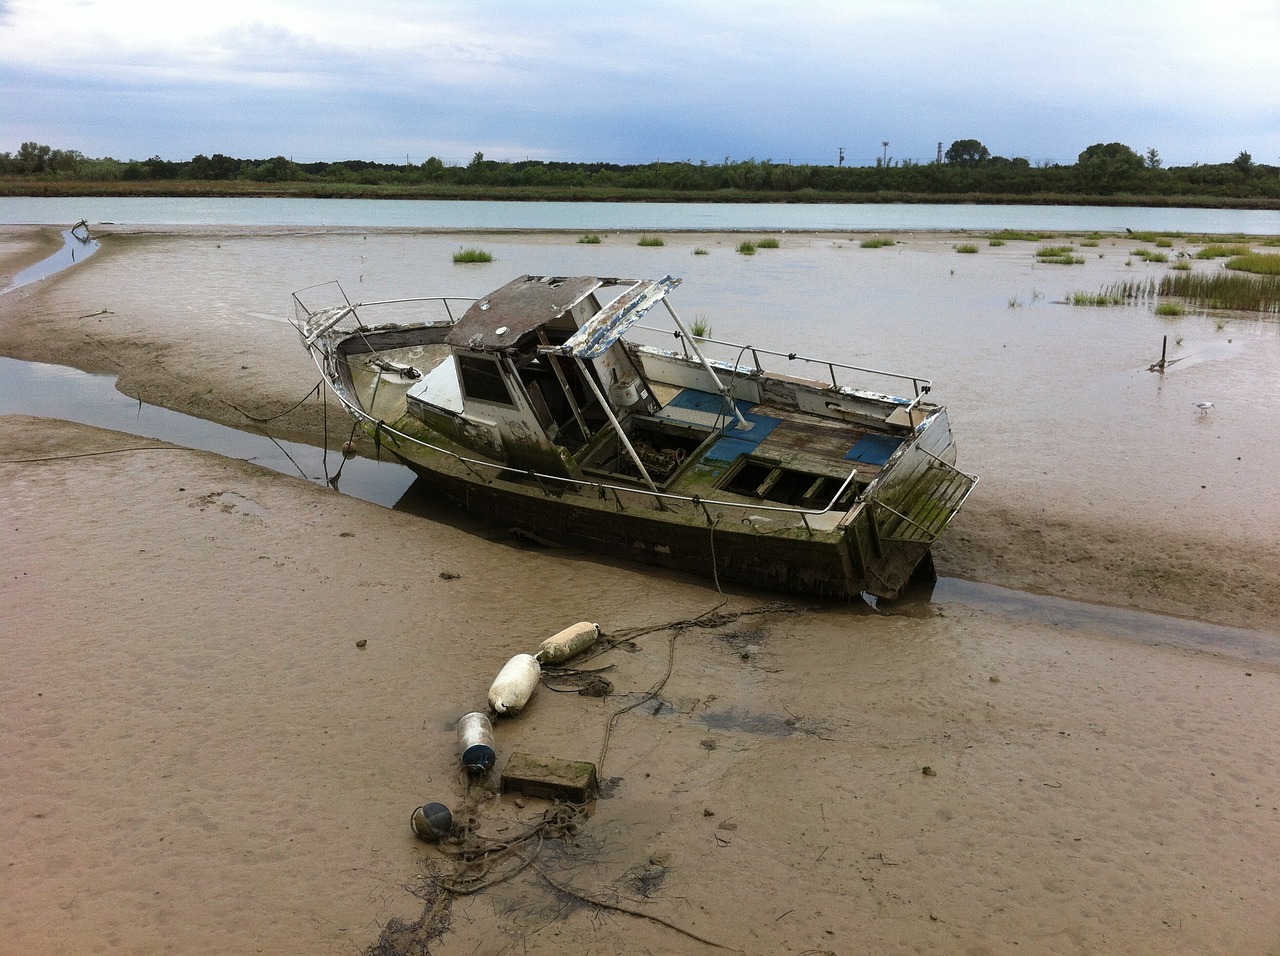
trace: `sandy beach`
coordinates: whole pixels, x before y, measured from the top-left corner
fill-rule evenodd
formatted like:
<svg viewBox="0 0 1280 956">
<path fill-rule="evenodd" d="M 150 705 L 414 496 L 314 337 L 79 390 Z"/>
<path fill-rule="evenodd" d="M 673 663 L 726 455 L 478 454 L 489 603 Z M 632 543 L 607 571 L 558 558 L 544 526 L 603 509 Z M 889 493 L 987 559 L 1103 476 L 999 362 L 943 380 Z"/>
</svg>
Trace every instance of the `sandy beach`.
<svg viewBox="0 0 1280 956">
<path fill-rule="evenodd" d="M 972 415 L 979 490 L 935 551 L 943 576 L 1254 631 L 1267 650 L 1248 659 L 1128 635 L 1121 615 L 1086 626 L 939 601 L 882 609 L 716 589 L 712 583 L 548 549 L 382 508 L 240 461 L 68 422 L 0 415 L 6 665 L 0 671 L 5 888 L 0 891 L 0 953 L 637 952 L 1278 953 L 1280 910 L 1273 891 L 1280 854 L 1280 771 L 1272 742 L 1280 707 L 1280 508 L 1263 486 L 1240 492 L 1278 462 L 1274 435 L 1244 448 L 1229 413 L 1202 426 L 1173 378 L 1179 418 L 1153 427 L 1188 432 L 1184 453 L 1166 463 L 1131 445 L 1121 469 L 1189 488 L 1184 499 L 1154 493 L 1145 507 L 1091 458 L 1042 452 L 1036 415 Z M 0 297 L 0 354 L 119 375 L 118 388 L 147 402 L 234 425 L 288 410 L 317 380 L 283 311 L 294 288 L 335 276 L 399 293 L 398 256 L 425 261 L 471 237 L 311 231 L 104 231 L 102 251 L 71 271 Z M 572 677 L 547 682 L 522 716 L 496 724 L 498 759 L 520 752 L 598 762 L 603 790 L 579 819 L 544 821 L 548 803 L 469 784 L 459 765 L 453 724 L 479 707 L 503 661 L 577 620 L 597 621 L 615 645 L 587 663 L 612 685 L 607 696 L 580 695 Z M 413 837 L 408 815 L 424 801 L 441 801 L 493 849 L 477 892 L 461 893 L 457 857 Z M 477 295 L 526 268 L 516 260 L 588 255 L 568 236 L 484 237 L 499 249 L 500 270 L 457 275 Z M 1189 361 L 1190 375 L 1244 376 L 1271 353 L 1275 324 L 1224 331 L 1219 366 Z M 307 401 L 271 425 L 277 437 L 340 445 L 350 426 Z M 10 277 L 58 246 L 57 230 L 0 229 L 0 277 Z M 676 252 L 708 245 L 714 269 L 739 269 L 732 238 L 709 234 L 672 240 Z M 950 237 L 923 236 L 903 252 L 955 276 Z M 806 237 L 818 284 L 855 239 Z M 1025 471 L 1006 467 L 1004 444 L 1025 449 Z M 976 383 L 951 405 L 979 407 Z M 965 417 L 952 411 L 964 455 Z M 1022 322 L 1049 314 L 1007 309 Z"/>
</svg>

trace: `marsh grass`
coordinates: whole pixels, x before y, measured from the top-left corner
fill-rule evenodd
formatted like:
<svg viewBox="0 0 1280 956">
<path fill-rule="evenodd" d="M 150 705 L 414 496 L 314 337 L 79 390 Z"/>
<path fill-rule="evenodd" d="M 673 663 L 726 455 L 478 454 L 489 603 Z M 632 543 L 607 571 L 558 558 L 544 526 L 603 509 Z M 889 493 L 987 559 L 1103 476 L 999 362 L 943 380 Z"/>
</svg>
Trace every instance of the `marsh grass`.
<svg viewBox="0 0 1280 956">
<path fill-rule="evenodd" d="M 703 247 L 695 247 L 693 250 L 693 255 L 709 255 L 709 251 Z"/>
<path fill-rule="evenodd" d="M 1090 247 L 1088 248 L 1098 247 L 1100 244 L 1099 240 L 1091 238 L 1081 240 L 1080 245 L 1083 247 Z"/>
<path fill-rule="evenodd" d="M 1157 315 L 1169 317 L 1181 316 L 1186 314 L 1186 308 L 1181 303 L 1164 301 L 1159 303 L 1155 306 L 1153 311 Z"/>
<path fill-rule="evenodd" d="M 643 247 L 660 247 L 665 246 L 665 240 L 659 236 L 654 236 L 642 235 L 638 240 L 637 245 Z"/>
<path fill-rule="evenodd" d="M 1004 246 L 1006 244 L 1006 240 L 1001 238 L 992 238 L 988 240 L 988 245 L 994 247 Z"/>
<path fill-rule="evenodd" d="M 1170 268 L 1174 270 L 1183 271 L 1190 271 L 1192 267 L 1191 263 L 1184 258 L 1173 263 Z"/>
<path fill-rule="evenodd" d="M 1211 259 L 1249 255 L 1253 252 L 1250 246 L 1242 244 L 1229 244 L 1209 243 L 1194 254 L 1196 259 Z"/>
<path fill-rule="evenodd" d="M 1262 253 L 1251 253 L 1234 256 L 1225 263 L 1225 267 L 1230 270 L 1246 272 L 1267 276 L 1280 276 L 1280 254 Z"/>
<path fill-rule="evenodd" d="M 1070 305 L 1076 306 L 1103 307 L 1126 305 L 1126 300 L 1121 296 L 1104 290 L 1103 292 L 1097 294 L 1082 292 L 1073 293 L 1069 298 Z"/>
<path fill-rule="evenodd" d="M 861 248 L 880 248 L 888 246 L 892 246 L 896 244 L 896 240 L 888 238 L 875 237 L 862 240 L 859 244 Z"/>
<path fill-rule="evenodd" d="M 488 252 L 478 248 L 464 248 L 454 253 L 452 259 L 454 264 L 487 263 L 493 261 L 493 256 Z"/>
<path fill-rule="evenodd" d="M 1074 246 L 1069 245 L 1056 245 L 1040 247 L 1036 252 L 1035 257 L 1041 263 L 1066 265 L 1082 264 L 1086 261 L 1083 257 L 1074 255 Z"/>
<path fill-rule="evenodd" d="M 990 239 L 998 239 L 1002 241 L 1038 241 L 1052 237 L 1050 233 L 1041 233 L 1018 230 L 1004 229 L 990 235 Z"/>
<path fill-rule="evenodd" d="M 755 255 L 757 250 L 756 245 L 752 242 L 748 241 L 744 241 L 738 245 L 737 252 L 742 255 Z"/>
<path fill-rule="evenodd" d="M 756 247 L 760 249 L 776 249 L 780 247 L 780 243 L 778 239 L 774 237 L 766 237 L 756 240 L 755 243 Z"/>
<path fill-rule="evenodd" d="M 954 248 L 957 253 L 973 254 L 978 252 L 979 248 L 976 244 L 968 243 L 956 244 Z"/>
<path fill-rule="evenodd" d="M 601 237 L 597 234 L 592 233 L 590 234 L 585 234 L 576 241 L 581 244 L 601 244 Z"/>
<path fill-rule="evenodd" d="M 1155 245 L 1159 248 L 1173 248 L 1173 241 L 1171 238 L 1163 237 L 1155 238 Z"/>
<path fill-rule="evenodd" d="M 1280 313 L 1280 276 L 1243 274 L 1224 270 L 1205 273 L 1171 270 L 1159 279 L 1132 280 L 1114 283 L 1104 288 L 1100 294 L 1119 297 L 1132 304 L 1152 300 L 1178 299 L 1197 308 L 1266 313 Z"/>
<path fill-rule="evenodd" d="M 691 334 L 696 337 L 701 338 L 705 338 L 711 335 L 711 327 L 708 319 L 705 313 L 698 313 L 691 322 L 689 328 Z"/>
</svg>

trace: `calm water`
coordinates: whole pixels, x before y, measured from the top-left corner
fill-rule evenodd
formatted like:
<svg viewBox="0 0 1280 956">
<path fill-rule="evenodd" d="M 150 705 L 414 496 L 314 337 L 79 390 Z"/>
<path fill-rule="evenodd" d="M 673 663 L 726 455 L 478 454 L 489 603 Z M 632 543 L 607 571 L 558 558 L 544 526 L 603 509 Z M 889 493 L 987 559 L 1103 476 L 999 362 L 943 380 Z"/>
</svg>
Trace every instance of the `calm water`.
<svg viewBox="0 0 1280 956">
<path fill-rule="evenodd" d="M 1004 228 L 1072 232 L 1122 232 L 1126 230 L 1280 236 L 1280 211 L 1119 207 L 916 204 L 809 204 L 605 203 L 247 198 L 79 197 L 60 198 L 18 197 L 0 199 L 0 224 L 69 224 L 85 218 L 91 224 L 393 227 L 453 229 L 688 230 L 828 230 L 841 231 L 992 230 Z"/>
</svg>

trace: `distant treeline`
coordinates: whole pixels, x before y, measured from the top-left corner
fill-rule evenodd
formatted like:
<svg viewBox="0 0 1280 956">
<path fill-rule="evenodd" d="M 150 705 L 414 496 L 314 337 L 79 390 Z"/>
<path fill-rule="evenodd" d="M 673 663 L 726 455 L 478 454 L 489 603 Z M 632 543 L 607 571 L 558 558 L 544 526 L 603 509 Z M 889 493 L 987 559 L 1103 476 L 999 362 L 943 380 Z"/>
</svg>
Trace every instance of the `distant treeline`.
<svg viewBox="0 0 1280 956">
<path fill-rule="evenodd" d="M 1154 148 L 1142 156 L 1121 143 L 1097 144 L 1083 151 L 1075 164 L 1032 164 L 1027 159 L 993 156 L 977 139 L 955 141 L 941 162 L 919 163 L 886 158 L 871 166 L 794 164 L 752 159 L 719 163 L 657 162 L 636 165 L 584 162 L 492 161 L 478 151 L 466 166 L 448 165 L 434 156 L 419 164 L 389 164 L 358 160 L 328 163 L 297 163 L 283 156 L 266 159 L 238 159 L 220 154 L 194 156 L 190 161 L 90 159 L 77 151 L 24 142 L 17 153 L 0 152 L 0 193 L 12 195 L 114 193 L 233 195 L 278 194 L 329 196 L 405 196 L 547 198 L 677 199 L 796 202 L 948 200 L 970 202 L 1082 202 L 1186 204 L 1277 208 L 1280 204 L 1280 168 L 1257 163 L 1243 150 L 1233 162 L 1165 168 Z"/>
</svg>

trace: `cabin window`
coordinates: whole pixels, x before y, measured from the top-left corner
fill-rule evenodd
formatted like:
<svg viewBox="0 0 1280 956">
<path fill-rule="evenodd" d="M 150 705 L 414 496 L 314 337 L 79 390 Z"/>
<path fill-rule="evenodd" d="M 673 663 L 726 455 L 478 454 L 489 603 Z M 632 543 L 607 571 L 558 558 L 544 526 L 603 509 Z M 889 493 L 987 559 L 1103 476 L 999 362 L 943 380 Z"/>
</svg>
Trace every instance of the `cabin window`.
<svg viewBox="0 0 1280 956">
<path fill-rule="evenodd" d="M 510 406 L 514 404 L 497 362 L 491 359 L 468 355 L 458 355 L 457 359 L 463 392 L 467 398 Z"/>
</svg>

